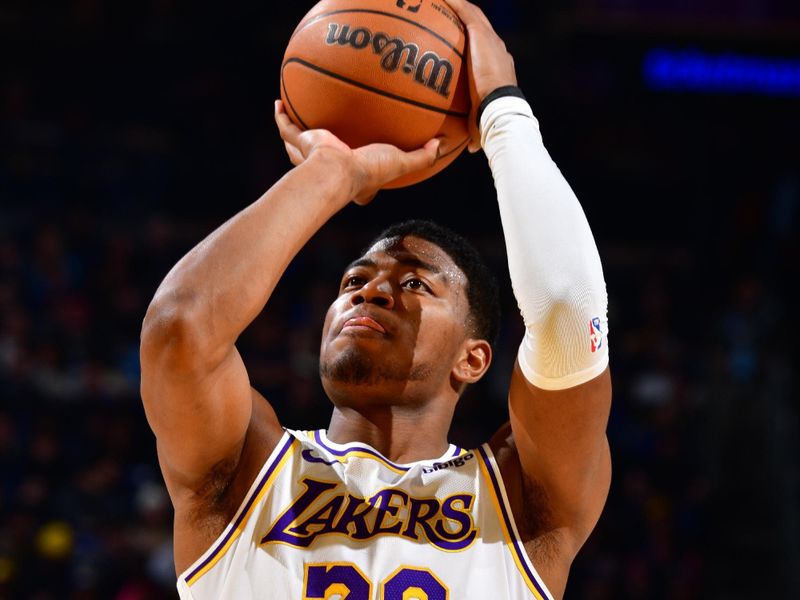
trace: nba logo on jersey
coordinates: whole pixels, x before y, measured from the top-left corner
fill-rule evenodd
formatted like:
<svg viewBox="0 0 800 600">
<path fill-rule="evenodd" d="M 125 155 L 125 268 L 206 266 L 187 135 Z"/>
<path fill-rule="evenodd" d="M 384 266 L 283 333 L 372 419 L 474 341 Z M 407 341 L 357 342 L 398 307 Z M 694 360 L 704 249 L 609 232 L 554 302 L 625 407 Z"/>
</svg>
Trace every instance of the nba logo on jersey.
<svg viewBox="0 0 800 600">
<path fill-rule="evenodd" d="M 596 317 L 590 320 L 590 330 L 591 352 L 594 353 L 598 351 L 602 346 L 602 332 L 600 319 Z"/>
</svg>

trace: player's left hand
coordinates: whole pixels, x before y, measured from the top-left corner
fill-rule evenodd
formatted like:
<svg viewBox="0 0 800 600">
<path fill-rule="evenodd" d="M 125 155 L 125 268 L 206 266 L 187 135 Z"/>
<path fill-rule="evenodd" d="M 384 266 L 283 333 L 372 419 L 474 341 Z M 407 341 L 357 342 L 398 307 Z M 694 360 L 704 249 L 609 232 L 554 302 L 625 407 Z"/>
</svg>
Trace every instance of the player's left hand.
<svg viewBox="0 0 800 600">
<path fill-rule="evenodd" d="M 477 152 L 481 147 L 481 140 L 476 122 L 477 110 L 482 100 L 497 88 L 510 85 L 517 86 L 517 81 L 514 61 L 504 42 L 494 30 L 488 18 L 480 8 L 467 0 L 446 0 L 449 6 L 453 9 L 464 24 L 467 31 L 467 60 L 469 75 L 472 106 L 469 122 L 471 140 L 468 147 L 470 152 Z"/>
<path fill-rule="evenodd" d="M 307 160 L 313 153 L 321 151 L 331 152 L 343 160 L 352 179 L 351 197 L 355 203 L 363 205 L 371 201 L 382 187 L 398 178 L 433 165 L 438 157 L 439 139 L 431 140 L 418 150 L 407 152 L 388 144 L 372 144 L 354 149 L 350 147 L 329 131 L 321 129 L 315 129 L 303 131 L 293 123 L 285 111 L 282 103 L 279 99 L 275 104 L 275 119 L 289 157 L 293 165 L 298 166 Z"/>
</svg>

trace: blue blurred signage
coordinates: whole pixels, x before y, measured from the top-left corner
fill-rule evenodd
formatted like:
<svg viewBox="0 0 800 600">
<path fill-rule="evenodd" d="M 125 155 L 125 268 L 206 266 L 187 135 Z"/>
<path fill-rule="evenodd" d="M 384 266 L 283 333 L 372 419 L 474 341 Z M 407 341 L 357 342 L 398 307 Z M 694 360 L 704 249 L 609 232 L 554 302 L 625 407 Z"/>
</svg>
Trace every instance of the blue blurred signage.
<svg viewBox="0 0 800 600">
<path fill-rule="evenodd" d="M 755 94 L 773 96 L 800 96 L 800 59 L 756 57 L 731 53 L 710 54 L 695 50 L 676 51 L 663 49 L 653 49 L 645 55 L 643 63 L 643 76 L 650 89 L 735 94 Z"/>
</svg>

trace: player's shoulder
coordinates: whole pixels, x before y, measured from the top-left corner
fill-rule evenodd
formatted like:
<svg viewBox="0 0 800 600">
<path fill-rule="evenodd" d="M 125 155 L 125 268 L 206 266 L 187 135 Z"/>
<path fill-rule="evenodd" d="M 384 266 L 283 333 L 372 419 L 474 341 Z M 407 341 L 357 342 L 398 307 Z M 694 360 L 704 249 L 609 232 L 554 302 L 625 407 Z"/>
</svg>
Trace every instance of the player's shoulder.
<svg viewBox="0 0 800 600">
<path fill-rule="evenodd" d="M 510 422 L 510 420 L 500 427 L 490 439 L 488 443 L 498 465 L 502 470 L 504 465 L 509 461 L 519 463 L 519 457 Z"/>
</svg>

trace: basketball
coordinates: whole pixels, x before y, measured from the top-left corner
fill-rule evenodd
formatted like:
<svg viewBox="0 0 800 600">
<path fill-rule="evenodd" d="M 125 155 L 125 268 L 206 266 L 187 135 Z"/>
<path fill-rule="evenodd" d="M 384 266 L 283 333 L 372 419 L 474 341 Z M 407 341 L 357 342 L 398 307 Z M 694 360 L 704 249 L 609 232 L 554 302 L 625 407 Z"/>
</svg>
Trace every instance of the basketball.
<svg viewBox="0 0 800 600">
<path fill-rule="evenodd" d="M 416 150 L 433 137 L 440 138 L 440 157 L 434 166 L 391 182 L 387 188 L 408 186 L 428 178 L 445 168 L 467 147 L 469 139 L 467 121 L 470 109 L 467 67 L 464 62 L 465 30 L 460 20 L 442 0 L 323 0 L 314 6 L 296 28 L 288 44 L 281 68 L 281 96 L 289 118 L 302 129 L 328 129 L 352 148 L 378 142 L 392 144 L 406 151 Z"/>
</svg>

